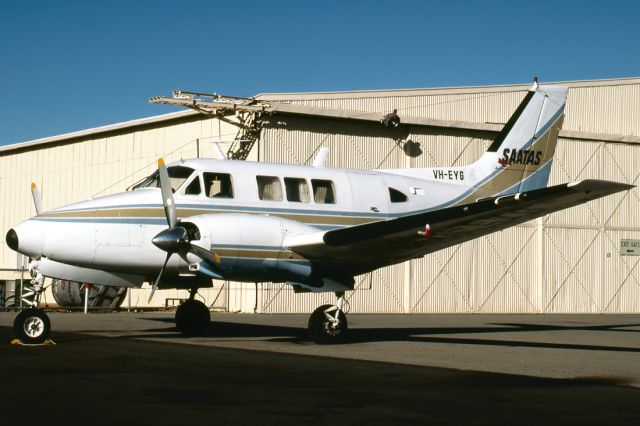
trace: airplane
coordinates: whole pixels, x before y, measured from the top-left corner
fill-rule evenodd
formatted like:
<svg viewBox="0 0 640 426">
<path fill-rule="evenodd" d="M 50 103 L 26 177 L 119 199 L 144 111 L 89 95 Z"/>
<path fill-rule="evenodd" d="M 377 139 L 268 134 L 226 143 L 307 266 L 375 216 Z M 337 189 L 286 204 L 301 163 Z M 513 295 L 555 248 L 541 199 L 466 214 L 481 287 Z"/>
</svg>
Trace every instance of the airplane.
<svg viewBox="0 0 640 426">
<path fill-rule="evenodd" d="M 140 287 L 143 282 L 153 283 L 151 289 L 177 288 L 189 290 L 190 297 L 176 309 L 175 326 L 186 335 L 201 333 L 210 323 L 209 308 L 194 298 L 199 288 L 212 286 L 212 279 L 246 282 L 282 282 L 293 286 L 295 291 L 335 292 L 336 304 L 319 306 L 309 317 L 308 328 L 311 338 L 318 343 L 338 342 L 347 335 L 348 323 L 345 311 L 345 292 L 354 290 L 354 276 L 425 255 L 566 208 L 632 188 L 629 184 L 590 179 L 547 187 L 558 135 L 563 122 L 568 87 L 539 84 L 536 80 L 490 147 L 475 163 L 460 167 L 361 170 L 326 167 L 327 151 L 322 151 L 311 166 L 214 159 L 187 159 L 167 164 L 158 159 L 158 169 L 129 191 L 44 210 L 35 184 L 32 189 L 37 214 L 6 232 L 8 247 L 33 259 L 31 265 L 33 303 L 14 318 L 14 335 L 25 343 L 41 343 L 51 335 L 50 318 L 37 306 L 45 277 L 112 286 Z"/>
</svg>

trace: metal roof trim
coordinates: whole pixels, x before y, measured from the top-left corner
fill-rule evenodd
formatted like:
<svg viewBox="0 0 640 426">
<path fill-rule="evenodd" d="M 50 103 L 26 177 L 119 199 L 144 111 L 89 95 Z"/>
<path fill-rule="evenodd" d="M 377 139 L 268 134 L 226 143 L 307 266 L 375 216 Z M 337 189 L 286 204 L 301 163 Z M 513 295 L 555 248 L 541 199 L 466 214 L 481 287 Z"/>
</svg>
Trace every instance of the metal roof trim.
<svg viewBox="0 0 640 426">
<path fill-rule="evenodd" d="M 151 124 L 173 120 L 200 114 L 196 111 L 189 110 L 185 111 L 181 111 L 126 121 L 68 133 L 18 143 L 4 146 L 0 146 L 0 153 L 4 152 L 30 148 L 53 143 L 82 138 L 102 133 L 106 133 L 129 128 L 143 126 Z"/>
<path fill-rule="evenodd" d="M 396 89 L 368 90 L 344 91 L 310 92 L 272 93 L 264 93 L 256 95 L 256 99 L 277 101 L 331 99 L 362 98 L 371 98 L 387 96 L 405 96 L 428 95 L 459 94 L 498 92 L 508 92 L 523 91 L 527 90 L 531 87 L 531 83 L 524 84 L 514 84 L 479 86 L 458 86 L 435 88 L 418 88 Z M 548 82 L 544 82 L 545 85 L 562 85 L 574 87 L 614 86 L 640 84 L 640 77 L 625 77 L 627 78 Z"/>
</svg>

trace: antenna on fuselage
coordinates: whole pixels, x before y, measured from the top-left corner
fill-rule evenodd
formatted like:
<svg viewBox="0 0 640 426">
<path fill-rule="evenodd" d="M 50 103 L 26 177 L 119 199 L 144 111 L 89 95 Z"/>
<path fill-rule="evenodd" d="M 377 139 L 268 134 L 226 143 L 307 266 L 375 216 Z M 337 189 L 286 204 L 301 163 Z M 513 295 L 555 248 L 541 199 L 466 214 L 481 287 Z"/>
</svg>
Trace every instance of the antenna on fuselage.
<svg viewBox="0 0 640 426">
<path fill-rule="evenodd" d="M 327 147 L 321 147 L 312 164 L 313 167 L 325 167 L 329 154 L 329 148 Z"/>
<path fill-rule="evenodd" d="M 215 141 L 213 143 L 214 147 L 218 153 L 220 158 L 221 159 L 226 160 L 227 158 L 226 154 L 225 154 L 220 145 L 219 142 Z"/>
</svg>

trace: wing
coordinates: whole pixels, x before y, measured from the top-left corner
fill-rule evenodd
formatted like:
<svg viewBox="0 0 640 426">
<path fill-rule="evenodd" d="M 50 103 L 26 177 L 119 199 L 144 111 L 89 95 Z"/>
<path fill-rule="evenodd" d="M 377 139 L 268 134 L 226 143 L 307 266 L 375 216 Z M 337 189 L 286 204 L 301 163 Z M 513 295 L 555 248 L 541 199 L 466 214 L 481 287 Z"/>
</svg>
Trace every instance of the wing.
<svg viewBox="0 0 640 426">
<path fill-rule="evenodd" d="M 293 238 L 284 243 L 289 249 L 306 257 L 319 260 L 350 261 L 357 263 L 374 262 L 384 264 L 391 264 L 417 257 L 519 224 L 550 213 L 587 202 L 611 194 L 630 189 L 633 185 L 597 180 L 586 180 L 578 182 L 565 184 L 514 194 L 484 199 L 473 203 L 408 215 L 399 218 L 371 223 Z M 427 224 L 430 228 L 430 236 L 421 236 L 417 233 L 424 230 Z"/>
</svg>

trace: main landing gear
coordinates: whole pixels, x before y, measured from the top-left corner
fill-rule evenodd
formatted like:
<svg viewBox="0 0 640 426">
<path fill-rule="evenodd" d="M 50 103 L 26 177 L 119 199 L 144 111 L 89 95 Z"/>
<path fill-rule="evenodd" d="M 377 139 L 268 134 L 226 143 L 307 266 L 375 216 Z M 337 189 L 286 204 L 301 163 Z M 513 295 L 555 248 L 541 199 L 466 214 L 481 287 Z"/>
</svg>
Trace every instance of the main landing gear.
<svg viewBox="0 0 640 426">
<path fill-rule="evenodd" d="M 189 298 L 177 308 L 175 316 L 176 327 L 185 335 L 196 335 L 201 334 L 208 328 L 211 318 L 209 309 L 203 302 L 194 299 L 198 289 L 191 289 Z"/>
<path fill-rule="evenodd" d="M 22 303 L 28 305 L 29 307 L 21 311 L 14 320 L 13 327 L 14 337 L 24 344 L 40 344 L 45 342 L 50 336 L 51 328 L 50 321 L 46 313 L 38 308 L 41 295 L 45 289 L 44 284 L 44 278 L 39 272 L 39 262 L 34 260 L 29 265 L 30 274 L 32 278 L 29 286 L 25 287 L 26 292 L 22 296 Z"/>
<path fill-rule="evenodd" d="M 343 309 L 345 303 L 344 292 L 336 292 L 337 301 L 335 305 L 322 305 L 313 312 L 309 318 L 308 327 L 310 337 L 317 343 L 323 344 L 332 343 L 337 343 L 343 340 L 348 328 L 348 324 L 346 316 Z"/>
</svg>

